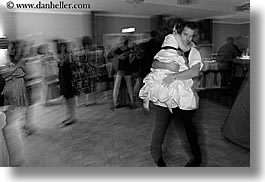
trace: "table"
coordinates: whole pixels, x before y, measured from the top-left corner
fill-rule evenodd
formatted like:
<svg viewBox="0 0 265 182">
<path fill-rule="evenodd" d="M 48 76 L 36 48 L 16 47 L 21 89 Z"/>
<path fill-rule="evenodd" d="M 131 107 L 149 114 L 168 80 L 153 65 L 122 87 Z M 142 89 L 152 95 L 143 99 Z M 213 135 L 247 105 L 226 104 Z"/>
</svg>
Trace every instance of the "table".
<svg viewBox="0 0 265 182">
<path fill-rule="evenodd" d="M 211 60 L 207 61 L 202 61 L 204 62 L 204 66 L 203 71 L 200 76 L 199 78 L 200 82 L 199 89 L 219 88 L 221 87 L 221 75 L 219 71 L 218 64 L 216 61 L 212 61 Z"/>
<path fill-rule="evenodd" d="M 245 77 L 247 72 L 250 70 L 250 57 L 239 57 L 234 59 L 233 60 L 233 71 L 232 75 L 235 77 Z"/>
<path fill-rule="evenodd" d="M 199 89 L 206 89 L 221 88 L 225 88 L 230 85 L 232 81 L 232 77 L 243 78 L 247 75 L 246 74 L 250 69 L 250 58 L 236 58 L 231 61 L 233 62 L 222 62 L 214 60 L 206 59 L 208 60 L 203 60 L 204 66 L 204 67 L 201 74 L 199 78 L 200 82 Z"/>
</svg>

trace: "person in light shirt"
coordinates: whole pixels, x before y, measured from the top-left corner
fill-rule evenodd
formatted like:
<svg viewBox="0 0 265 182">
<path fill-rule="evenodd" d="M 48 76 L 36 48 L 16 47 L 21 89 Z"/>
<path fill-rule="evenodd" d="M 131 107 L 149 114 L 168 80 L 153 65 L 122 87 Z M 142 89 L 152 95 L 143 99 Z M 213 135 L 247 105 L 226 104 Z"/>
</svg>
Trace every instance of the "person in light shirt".
<svg viewBox="0 0 265 182">
<path fill-rule="evenodd" d="M 156 164 L 160 167 L 166 167 L 166 163 L 163 157 L 162 146 L 169 123 L 172 115 L 174 118 L 175 122 L 181 122 L 185 129 L 186 135 L 188 139 L 191 151 L 193 157 L 186 163 L 185 167 L 197 167 L 201 165 L 202 159 L 200 146 L 198 141 L 197 132 L 192 120 L 195 108 L 190 108 L 185 110 L 180 108 L 176 104 L 172 109 L 172 114 L 169 110 L 166 105 L 156 105 L 155 103 L 156 120 L 151 142 L 151 154 Z M 181 67 L 173 62 L 165 63 L 154 60 L 152 67 L 156 69 L 167 69 L 172 71 L 176 73 L 169 73 L 163 80 L 163 84 L 166 88 L 176 80 L 185 80 L 192 79 L 198 77 L 199 73 L 203 66 L 200 55 L 199 51 L 193 46 L 191 46 L 190 51 L 184 52 L 184 56 L 187 58 L 188 62 L 189 69 L 180 72 L 176 71 Z M 186 46 L 190 45 L 195 31 L 197 27 L 197 24 L 190 22 L 183 24 L 180 36 L 182 43 Z M 198 96 L 195 90 L 193 90 L 194 97 L 198 100 Z M 198 108 L 198 102 L 196 103 L 196 108 Z"/>
</svg>

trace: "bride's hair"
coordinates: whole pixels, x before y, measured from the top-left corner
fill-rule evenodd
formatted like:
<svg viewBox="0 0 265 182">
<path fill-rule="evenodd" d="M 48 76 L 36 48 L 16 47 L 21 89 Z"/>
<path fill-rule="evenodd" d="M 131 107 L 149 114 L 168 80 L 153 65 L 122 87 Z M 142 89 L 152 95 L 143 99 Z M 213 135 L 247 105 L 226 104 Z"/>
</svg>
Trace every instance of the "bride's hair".
<svg viewBox="0 0 265 182">
<path fill-rule="evenodd" d="M 170 18 L 170 20 L 169 18 L 161 28 L 159 31 L 160 37 L 163 38 L 169 34 L 172 34 L 173 33 L 173 29 L 177 31 L 177 33 L 179 33 L 180 34 L 183 28 L 183 20 L 178 18 Z"/>
</svg>

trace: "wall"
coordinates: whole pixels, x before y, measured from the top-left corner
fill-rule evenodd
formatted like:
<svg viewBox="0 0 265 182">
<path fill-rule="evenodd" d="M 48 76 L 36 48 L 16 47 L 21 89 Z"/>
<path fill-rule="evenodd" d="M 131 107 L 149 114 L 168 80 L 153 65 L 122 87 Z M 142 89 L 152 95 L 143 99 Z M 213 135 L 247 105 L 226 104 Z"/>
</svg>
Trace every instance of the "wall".
<svg viewBox="0 0 265 182">
<path fill-rule="evenodd" d="M 40 13 L 18 12 L 6 13 L 7 12 L 0 14 L 5 16 L 0 22 L 2 34 L 7 36 L 9 39 L 13 39 L 34 40 L 36 44 L 40 44 L 54 38 L 63 38 L 71 41 L 84 35 L 92 36 L 92 18 L 91 14 L 80 14 L 52 13 Z M 101 44 L 103 41 L 103 34 L 110 33 L 120 33 L 122 28 L 127 27 L 136 27 L 136 33 L 145 33 L 150 31 L 150 18 L 146 17 L 129 17 L 107 16 L 102 16 L 94 15 L 95 35 L 95 42 Z"/>
<path fill-rule="evenodd" d="M 102 44 L 103 40 L 103 34 L 112 33 L 121 33 L 121 29 L 127 27 L 134 27 L 136 28 L 136 32 L 134 33 L 145 33 L 150 31 L 150 18 L 129 17 L 120 17 L 96 15 L 95 18 L 95 26 L 96 30 L 95 31 L 96 33 L 95 38 L 95 42 L 99 44 Z"/>
<path fill-rule="evenodd" d="M 55 38 L 63 38 L 67 40 L 72 41 L 81 36 L 86 35 L 91 35 L 91 19 L 89 14 L 77 14 L 41 13 L 31 13 L 17 12 L 7 16 L 6 21 L 11 22 L 12 19 L 12 24 L 5 24 L 5 28 L 9 39 L 18 39 L 16 38 L 27 40 L 35 40 L 35 44 L 40 44 L 48 40 Z M 8 30 L 13 30 L 10 34 Z"/>
<path fill-rule="evenodd" d="M 213 23 L 213 52 L 217 52 L 219 47 L 226 42 L 226 38 L 229 36 L 236 37 L 242 36 L 242 40 L 237 44 L 240 49 L 250 47 L 249 38 L 250 40 L 249 34 L 250 36 L 250 25 L 249 23 L 245 24 L 229 24 Z"/>
<path fill-rule="evenodd" d="M 155 16 L 151 16 L 150 19 L 150 28 L 151 32 L 153 30 L 157 31 L 163 26 L 164 20 L 165 17 L 162 15 L 153 15 Z"/>
<path fill-rule="evenodd" d="M 14 13 L 8 13 L 4 12 L 4 8 L 3 10 L 1 6 L 0 9 L 0 37 L 4 36 L 9 37 L 14 37 L 16 34 L 15 24 L 15 20 L 16 18 Z"/>
</svg>

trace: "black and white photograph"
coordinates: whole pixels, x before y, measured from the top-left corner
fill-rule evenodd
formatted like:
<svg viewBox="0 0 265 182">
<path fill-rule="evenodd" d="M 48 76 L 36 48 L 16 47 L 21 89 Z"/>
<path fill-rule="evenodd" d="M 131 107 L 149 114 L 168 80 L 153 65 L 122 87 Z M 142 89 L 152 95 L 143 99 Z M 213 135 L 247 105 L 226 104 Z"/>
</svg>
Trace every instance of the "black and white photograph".
<svg viewBox="0 0 265 182">
<path fill-rule="evenodd" d="M 255 82 L 250 73 L 250 62 L 257 64 L 253 57 L 254 51 L 250 43 L 250 16 L 251 0 L 81 0 L 5 0 L 0 2 L 0 147 L 0 166 L 17 169 L 27 167 L 93 168 L 98 167 L 117 168 L 137 167 L 152 168 L 172 168 L 184 170 L 203 168 L 240 168 L 249 169 L 254 166 L 251 159 L 252 146 L 256 145 L 251 138 L 254 132 L 250 132 L 252 125 L 250 114 L 250 80 Z M 260 30 L 254 30 L 254 34 L 261 34 Z"/>
</svg>

